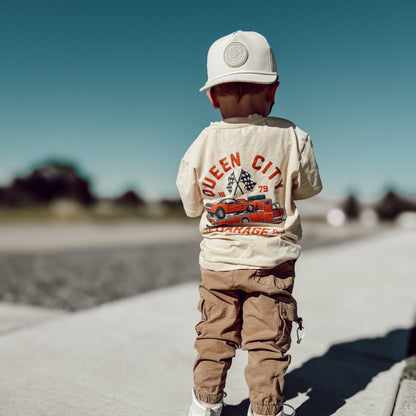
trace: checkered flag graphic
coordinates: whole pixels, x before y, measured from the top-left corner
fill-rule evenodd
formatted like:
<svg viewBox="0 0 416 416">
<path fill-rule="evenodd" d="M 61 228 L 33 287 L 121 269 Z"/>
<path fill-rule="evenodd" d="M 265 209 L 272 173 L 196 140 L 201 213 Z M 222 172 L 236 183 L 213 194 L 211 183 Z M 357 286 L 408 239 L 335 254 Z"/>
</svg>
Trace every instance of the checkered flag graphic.
<svg viewBox="0 0 416 416">
<path fill-rule="evenodd" d="M 243 182 L 244 186 L 244 187 L 247 191 L 251 191 L 253 190 L 256 183 L 251 180 L 251 175 L 247 172 L 243 170 L 242 171 L 240 175 L 239 181 Z"/>
<path fill-rule="evenodd" d="M 229 193 L 231 194 L 233 189 L 234 184 L 236 181 L 235 175 L 233 171 L 232 173 L 228 178 L 228 183 L 226 187 Z"/>
<path fill-rule="evenodd" d="M 234 171 L 228 178 L 228 183 L 226 187 L 227 190 L 230 195 L 235 196 L 238 190 L 243 194 L 244 192 L 242 185 L 246 191 L 252 191 L 257 183 L 251 180 L 251 176 L 247 171 L 241 170 L 237 180 Z"/>
</svg>

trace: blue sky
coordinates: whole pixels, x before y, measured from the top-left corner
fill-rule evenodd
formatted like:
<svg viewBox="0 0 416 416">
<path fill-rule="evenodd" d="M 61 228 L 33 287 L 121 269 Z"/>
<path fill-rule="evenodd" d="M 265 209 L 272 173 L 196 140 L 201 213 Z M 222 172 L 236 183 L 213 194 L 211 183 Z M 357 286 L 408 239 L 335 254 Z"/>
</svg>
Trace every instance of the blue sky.
<svg viewBox="0 0 416 416">
<path fill-rule="evenodd" d="M 82 173 L 90 179 L 95 193 L 102 195 L 115 195 L 130 187 L 147 196 L 176 196 L 175 180 L 180 158 L 203 127 L 220 118 L 220 114 L 210 106 L 206 96 L 198 91 L 206 79 L 206 54 L 211 42 L 237 29 L 257 31 L 265 35 L 275 52 L 281 82 L 272 115 L 290 119 L 311 135 L 324 184 L 324 194 L 337 197 L 351 191 L 368 199 L 381 195 L 388 186 L 406 194 L 416 195 L 415 171 L 416 139 L 413 124 L 416 113 L 416 31 L 414 23 L 416 4 L 413 0 L 398 1 L 280 0 L 262 2 L 236 1 L 160 1 L 156 2 L 91 0 L 53 1 L 15 1 L 0 2 L 0 185 L 6 184 L 14 175 L 26 173 L 30 167 L 51 159 L 75 162 Z"/>
</svg>

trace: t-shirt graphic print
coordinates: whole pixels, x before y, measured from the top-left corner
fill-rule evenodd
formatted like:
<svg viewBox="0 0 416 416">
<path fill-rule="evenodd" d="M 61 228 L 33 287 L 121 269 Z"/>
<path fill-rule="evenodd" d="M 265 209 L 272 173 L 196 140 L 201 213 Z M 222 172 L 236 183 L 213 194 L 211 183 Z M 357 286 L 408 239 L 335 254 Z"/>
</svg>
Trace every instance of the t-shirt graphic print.
<svg viewBox="0 0 416 416">
<path fill-rule="evenodd" d="M 309 136 L 288 120 L 253 115 L 245 118 L 237 118 L 211 123 L 192 144 L 182 159 L 177 180 L 177 184 L 186 214 L 192 217 L 201 216 L 200 230 L 204 238 L 201 244 L 200 263 L 202 267 L 218 270 L 226 270 L 244 267 L 273 267 L 283 261 L 297 258 L 300 252 L 297 242 L 301 235 L 300 218 L 293 200 L 314 196 L 322 187 Z"/>
</svg>

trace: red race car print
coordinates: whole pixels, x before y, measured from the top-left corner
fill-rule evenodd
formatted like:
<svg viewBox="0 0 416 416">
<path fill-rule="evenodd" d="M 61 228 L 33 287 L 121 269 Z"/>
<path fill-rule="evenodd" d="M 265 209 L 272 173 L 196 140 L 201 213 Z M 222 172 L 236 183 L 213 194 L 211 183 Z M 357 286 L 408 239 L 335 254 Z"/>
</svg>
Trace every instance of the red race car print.
<svg viewBox="0 0 416 416">
<path fill-rule="evenodd" d="M 272 203 L 272 199 L 266 199 L 264 194 L 246 199 L 225 198 L 214 204 L 206 204 L 205 208 L 207 212 L 207 217 L 211 224 L 216 226 L 240 223 L 256 222 L 279 223 L 284 222 L 284 211 L 278 203 Z"/>
</svg>

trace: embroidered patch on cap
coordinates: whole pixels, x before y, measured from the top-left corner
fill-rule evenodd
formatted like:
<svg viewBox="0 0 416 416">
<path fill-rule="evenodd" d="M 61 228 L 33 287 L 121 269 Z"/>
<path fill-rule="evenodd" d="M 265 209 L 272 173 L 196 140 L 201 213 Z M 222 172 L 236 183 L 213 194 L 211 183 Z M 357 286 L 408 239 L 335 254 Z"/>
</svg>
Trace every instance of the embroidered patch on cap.
<svg viewBox="0 0 416 416">
<path fill-rule="evenodd" d="M 225 48 L 224 53 L 224 60 L 227 65 L 233 68 L 239 67 L 243 65 L 247 61 L 248 57 L 248 51 L 242 43 L 238 42 L 232 42 Z"/>
</svg>

